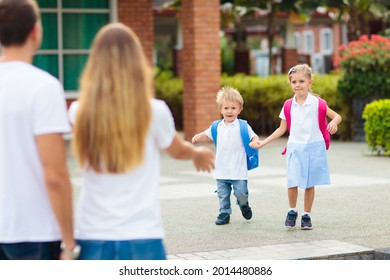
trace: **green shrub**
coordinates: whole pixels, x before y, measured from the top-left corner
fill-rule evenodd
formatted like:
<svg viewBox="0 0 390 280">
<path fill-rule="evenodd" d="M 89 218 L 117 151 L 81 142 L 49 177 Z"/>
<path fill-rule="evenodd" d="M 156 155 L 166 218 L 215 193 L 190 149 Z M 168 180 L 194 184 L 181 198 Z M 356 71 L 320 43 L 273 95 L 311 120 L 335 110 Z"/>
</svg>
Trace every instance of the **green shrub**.
<svg viewBox="0 0 390 280">
<path fill-rule="evenodd" d="M 354 97 L 367 97 L 375 95 L 376 96 L 381 96 L 385 98 L 390 97 L 390 72 L 356 72 L 352 73 L 346 73 L 340 81 L 338 86 L 340 91 L 347 96 Z"/>
<path fill-rule="evenodd" d="M 383 99 L 379 100 L 376 100 L 366 105 L 363 113 L 363 117 L 365 121 L 364 129 L 366 134 L 366 141 L 373 151 L 383 152 L 389 154 L 390 150 L 390 99 Z"/>
<path fill-rule="evenodd" d="M 155 89 L 155 94 L 156 98 L 164 100 L 166 102 L 172 113 L 174 118 L 175 124 L 177 130 L 183 130 L 183 110 L 182 101 L 183 83 L 181 79 L 173 76 L 173 73 L 169 71 L 158 71 L 158 69 L 156 74 L 154 83 Z"/>
<path fill-rule="evenodd" d="M 289 84 L 287 75 L 277 75 L 265 77 L 253 76 L 249 76 L 241 74 L 237 74 L 233 76 L 222 75 L 221 86 L 230 86 L 238 89 L 242 95 L 244 100 L 244 109 L 239 116 L 248 121 L 256 133 L 263 135 L 271 134 L 280 124 L 279 115 L 285 100 L 293 96 L 293 93 Z M 155 89 L 156 97 L 165 100 L 172 111 L 176 124 L 176 128 L 180 130 L 183 126 L 182 121 L 182 83 L 180 79 L 173 77 L 171 73 L 161 72 L 155 77 Z M 330 107 L 340 114 L 347 121 L 349 107 L 345 105 L 344 98 L 337 90 L 337 85 L 340 75 L 315 75 L 312 88 L 314 93 L 325 99 Z M 348 127 L 341 125 L 338 133 L 335 137 L 348 140 Z"/>
</svg>

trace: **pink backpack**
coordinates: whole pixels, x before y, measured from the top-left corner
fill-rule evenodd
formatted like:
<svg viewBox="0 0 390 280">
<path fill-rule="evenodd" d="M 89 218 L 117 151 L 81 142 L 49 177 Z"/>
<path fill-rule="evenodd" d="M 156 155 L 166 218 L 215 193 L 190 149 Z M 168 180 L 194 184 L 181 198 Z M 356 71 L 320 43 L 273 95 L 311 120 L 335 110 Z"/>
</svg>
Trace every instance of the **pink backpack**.
<svg viewBox="0 0 390 280">
<path fill-rule="evenodd" d="M 327 105 L 326 101 L 320 98 L 320 97 L 316 97 L 319 99 L 318 116 L 319 127 L 324 139 L 327 151 L 329 149 L 330 141 L 330 134 L 328 130 L 327 129 L 328 122 L 326 117 Z M 286 118 L 287 126 L 288 131 L 290 131 L 291 121 L 291 109 L 293 98 L 290 98 L 284 102 L 284 113 Z M 283 155 L 286 153 L 287 149 L 286 147 L 282 153 Z"/>
</svg>

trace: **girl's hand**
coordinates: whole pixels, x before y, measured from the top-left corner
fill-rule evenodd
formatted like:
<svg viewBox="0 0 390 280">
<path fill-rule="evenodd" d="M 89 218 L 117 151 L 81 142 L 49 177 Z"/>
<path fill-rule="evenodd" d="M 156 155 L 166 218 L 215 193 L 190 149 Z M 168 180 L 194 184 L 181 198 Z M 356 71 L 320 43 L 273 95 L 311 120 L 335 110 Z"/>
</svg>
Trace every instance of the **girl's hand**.
<svg viewBox="0 0 390 280">
<path fill-rule="evenodd" d="M 328 124 L 327 129 L 331 135 L 335 134 L 337 132 L 338 128 L 338 127 L 337 123 L 333 120 Z"/>
</svg>

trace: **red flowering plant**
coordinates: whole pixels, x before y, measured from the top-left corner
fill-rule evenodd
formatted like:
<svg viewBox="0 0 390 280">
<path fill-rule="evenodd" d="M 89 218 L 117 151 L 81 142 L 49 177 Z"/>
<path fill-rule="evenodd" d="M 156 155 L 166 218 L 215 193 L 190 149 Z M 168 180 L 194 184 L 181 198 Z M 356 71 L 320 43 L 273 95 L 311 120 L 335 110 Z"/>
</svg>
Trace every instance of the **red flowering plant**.
<svg viewBox="0 0 390 280">
<path fill-rule="evenodd" d="M 344 76 L 339 82 L 339 90 L 344 94 L 351 96 L 370 96 L 374 95 L 379 96 L 390 96 L 390 39 L 379 35 L 372 35 L 370 39 L 365 35 L 360 37 L 358 41 L 351 41 L 347 46 L 342 44 L 339 48 L 340 56 L 335 58 L 334 63 L 335 67 L 344 70 Z"/>
<path fill-rule="evenodd" d="M 340 56 L 335 59 L 335 67 L 344 69 L 347 73 L 372 71 L 377 72 L 390 72 L 390 39 L 388 38 L 377 35 L 372 35 L 370 40 L 367 35 L 363 35 L 357 41 L 353 41 L 348 44 L 348 46 L 342 44 L 339 48 Z"/>
</svg>

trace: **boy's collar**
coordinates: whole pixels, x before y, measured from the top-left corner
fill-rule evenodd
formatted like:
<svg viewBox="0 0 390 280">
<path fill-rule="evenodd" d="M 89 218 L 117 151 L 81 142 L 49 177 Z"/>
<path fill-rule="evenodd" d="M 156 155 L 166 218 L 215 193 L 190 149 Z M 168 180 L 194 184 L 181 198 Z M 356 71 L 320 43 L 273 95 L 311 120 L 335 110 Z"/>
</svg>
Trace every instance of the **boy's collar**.
<svg viewBox="0 0 390 280">
<path fill-rule="evenodd" d="M 237 125 L 239 122 L 237 117 L 233 122 L 228 124 L 229 125 Z M 223 118 L 222 121 L 219 123 L 225 126 L 227 126 Z"/>
</svg>

